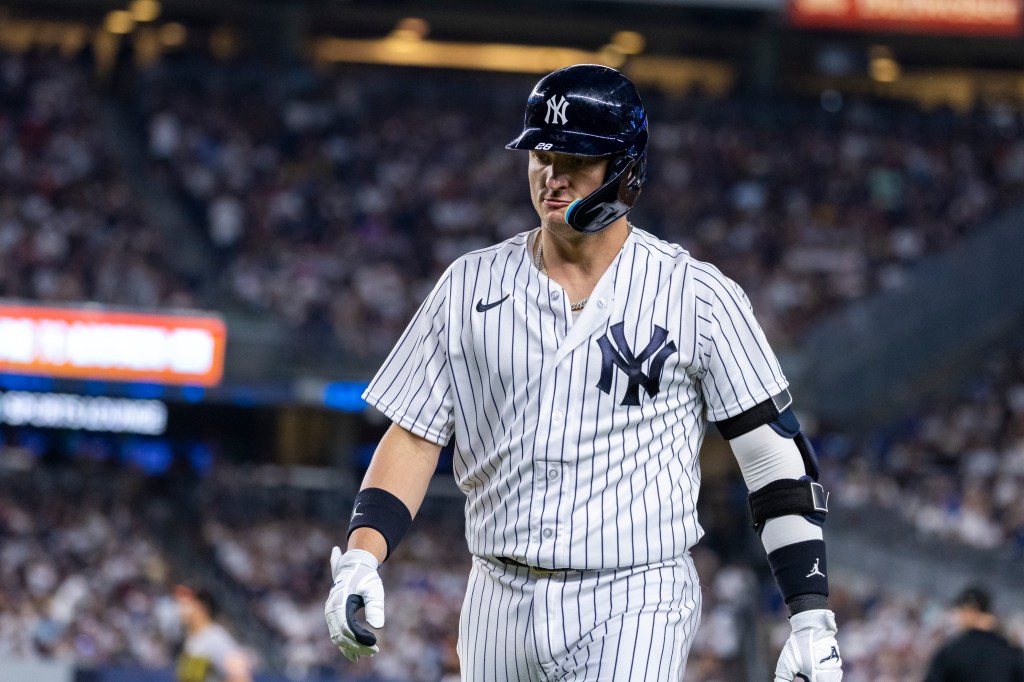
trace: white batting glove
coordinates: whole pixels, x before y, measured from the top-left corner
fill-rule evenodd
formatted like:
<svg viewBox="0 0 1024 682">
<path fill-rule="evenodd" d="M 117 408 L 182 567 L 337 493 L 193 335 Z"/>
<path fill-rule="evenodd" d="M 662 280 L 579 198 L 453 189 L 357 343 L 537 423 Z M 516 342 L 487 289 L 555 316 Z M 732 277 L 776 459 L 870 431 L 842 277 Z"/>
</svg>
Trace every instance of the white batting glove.
<svg viewBox="0 0 1024 682">
<path fill-rule="evenodd" d="M 368 552 L 356 549 L 350 550 L 343 555 L 339 547 L 334 547 L 330 558 L 331 568 L 334 583 L 325 605 L 325 616 L 332 641 L 350 661 L 355 662 L 362 656 L 371 656 L 379 651 L 375 635 L 359 623 L 355 617 L 357 610 L 364 607 L 366 623 L 378 630 L 385 624 L 383 583 L 377 572 L 379 564 L 376 558 Z"/>
<path fill-rule="evenodd" d="M 775 671 L 775 682 L 791 682 L 795 680 L 803 680 L 807 682 L 840 682 L 842 678 L 842 662 L 836 637 L 837 629 L 834 613 L 830 610 L 817 609 L 799 613 L 789 618 L 793 631 L 783 649 Z"/>
</svg>

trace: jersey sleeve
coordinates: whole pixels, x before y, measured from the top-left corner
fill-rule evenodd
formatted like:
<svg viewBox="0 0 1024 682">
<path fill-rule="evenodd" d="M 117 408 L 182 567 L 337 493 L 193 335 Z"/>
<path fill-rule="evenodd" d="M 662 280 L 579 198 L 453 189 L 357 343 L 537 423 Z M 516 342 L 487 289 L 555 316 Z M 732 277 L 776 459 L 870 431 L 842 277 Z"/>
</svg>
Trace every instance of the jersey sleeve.
<svg viewBox="0 0 1024 682">
<path fill-rule="evenodd" d="M 450 273 L 441 279 L 421 306 L 362 396 L 364 400 L 405 429 L 436 444 L 445 445 L 450 438 L 454 427 L 451 376 L 446 343 L 449 309 Z"/>
<path fill-rule="evenodd" d="M 216 636 L 210 638 L 210 659 L 217 670 L 222 676 L 227 676 L 228 672 L 228 659 L 234 652 L 239 650 L 239 646 L 234 639 L 225 629 L 222 628 L 215 632 Z"/>
<path fill-rule="evenodd" d="M 709 421 L 719 421 L 736 415 L 768 399 L 788 386 L 778 361 L 754 315 L 749 299 L 739 286 L 716 269 L 706 265 L 694 275 L 699 340 L 701 347 L 701 387 Z"/>
</svg>

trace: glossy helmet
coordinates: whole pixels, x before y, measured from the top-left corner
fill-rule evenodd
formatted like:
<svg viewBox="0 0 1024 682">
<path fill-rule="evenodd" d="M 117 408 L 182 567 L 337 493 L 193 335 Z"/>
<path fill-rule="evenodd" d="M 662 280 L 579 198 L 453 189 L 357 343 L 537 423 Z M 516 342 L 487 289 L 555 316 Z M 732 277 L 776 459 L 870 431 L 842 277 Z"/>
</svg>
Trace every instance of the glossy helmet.
<svg viewBox="0 0 1024 682">
<path fill-rule="evenodd" d="M 507 145 L 507 149 L 548 151 L 582 156 L 611 157 L 604 184 L 588 196 L 573 202 L 566 210 L 566 223 L 580 232 L 593 233 L 603 229 L 627 213 L 634 205 L 646 177 L 647 118 L 643 104 L 633 83 L 618 71 L 601 65 L 586 64 L 567 67 L 547 75 L 536 84 L 528 99 L 522 133 Z"/>
</svg>

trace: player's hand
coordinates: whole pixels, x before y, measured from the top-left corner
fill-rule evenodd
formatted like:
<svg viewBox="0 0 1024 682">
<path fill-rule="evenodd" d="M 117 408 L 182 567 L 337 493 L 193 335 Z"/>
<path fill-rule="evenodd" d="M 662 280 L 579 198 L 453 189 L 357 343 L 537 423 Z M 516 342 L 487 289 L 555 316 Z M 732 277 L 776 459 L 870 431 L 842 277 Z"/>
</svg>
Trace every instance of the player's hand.
<svg viewBox="0 0 1024 682">
<path fill-rule="evenodd" d="M 802 612 L 792 616 L 790 620 L 793 631 L 783 649 L 775 671 L 775 682 L 790 682 L 796 680 L 803 680 L 807 682 L 840 682 L 842 678 L 842 662 L 836 637 L 837 629 L 834 613 L 830 610 L 819 609 Z"/>
<path fill-rule="evenodd" d="M 331 568 L 334 584 L 326 601 L 325 616 L 332 641 L 350 661 L 355 662 L 362 656 L 371 656 L 379 651 L 375 635 L 356 620 L 356 612 L 364 607 L 366 622 L 373 628 L 380 629 L 385 623 L 383 584 L 377 572 L 379 564 L 376 558 L 368 552 L 356 549 L 350 550 L 343 555 L 339 547 L 334 547 L 330 558 Z"/>
</svg>

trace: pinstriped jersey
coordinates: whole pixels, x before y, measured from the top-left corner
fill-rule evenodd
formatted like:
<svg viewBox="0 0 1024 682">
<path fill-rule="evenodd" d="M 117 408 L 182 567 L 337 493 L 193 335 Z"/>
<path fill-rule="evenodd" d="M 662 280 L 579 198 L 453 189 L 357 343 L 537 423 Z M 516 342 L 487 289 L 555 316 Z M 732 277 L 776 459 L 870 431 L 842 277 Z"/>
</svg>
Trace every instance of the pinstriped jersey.
<svg viewBox="0 0 1024 682">
<path fill-rule="evenodd" d="M 627 567 L 680 556 L 704 534 L 695 515 L 700 476 L 698 453 L 708 422 L 732 417 L 778 393 L 788 385 L 741 288 L 712 265 L 691 258 L 685 249 L 634 228 L 575 320 L 563 288 L 533 266 L 531 245 L 537 230 L 461 257 L 443 274 L 365 392 L 363 398 L 403 428 L 440 445 L 454 437 L 454 476 L 466 497 L 466 532 L 469 551 L 479 556 L 510 557 L 537 567 L 588 569 Z"/>
</svg>

